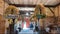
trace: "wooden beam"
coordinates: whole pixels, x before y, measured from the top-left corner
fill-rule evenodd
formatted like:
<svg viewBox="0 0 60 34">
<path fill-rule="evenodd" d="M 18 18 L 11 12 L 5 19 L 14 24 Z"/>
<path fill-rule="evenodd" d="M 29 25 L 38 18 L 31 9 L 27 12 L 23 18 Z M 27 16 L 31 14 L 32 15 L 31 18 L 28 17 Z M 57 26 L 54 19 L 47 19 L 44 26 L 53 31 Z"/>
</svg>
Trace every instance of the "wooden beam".
<svg viewBox="0 0 60 34">
<path fill-rule="evenodd" d="M 22 6 L 23 4 L 10 4 L 12 3 L 8 0 L 10 2 L 8 2 L 5 0 L 4 1 L 6 2 L 10 5 L 14 5 L 18 7 Z M 44 5 L 47 7 L 55 7 L 59 5 L 60 5 L 60 3 L 59 3 L 55 5 Z M 30 5 L 23 5 L 25 6 L 29 6 Z M 33 5 L 34 8 L 36 5 Z"/>
<path fill-rule="evenodd" d="M 49 7 L 50 10 L 53 14 L 54 16 L 54 11 L 50 8 Z"/>
<path fill-rule="evenodd" d="M 13 5 L 17 7 L 36 7 L 36 5 L 30 5 L 18 4 L 10 4 L 8 5 Z M 44 6 L 47 7 L 54 7 L 56 6 L 46 5 Z"/>
</svg>

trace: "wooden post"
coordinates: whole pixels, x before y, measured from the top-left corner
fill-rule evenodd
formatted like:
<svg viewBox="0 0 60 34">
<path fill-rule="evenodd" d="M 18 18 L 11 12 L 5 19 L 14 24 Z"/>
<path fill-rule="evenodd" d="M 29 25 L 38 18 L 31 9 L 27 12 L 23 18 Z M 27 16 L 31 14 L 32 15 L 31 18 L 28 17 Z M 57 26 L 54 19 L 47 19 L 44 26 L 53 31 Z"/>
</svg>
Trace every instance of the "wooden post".
<svg viewBox="0 0 60 34">
<path fill-rule="evenodd" d="M 1 14 L 0 16 L 0 34 L 5 34 L 5 21 L 3 16 Z"/>
</svg>

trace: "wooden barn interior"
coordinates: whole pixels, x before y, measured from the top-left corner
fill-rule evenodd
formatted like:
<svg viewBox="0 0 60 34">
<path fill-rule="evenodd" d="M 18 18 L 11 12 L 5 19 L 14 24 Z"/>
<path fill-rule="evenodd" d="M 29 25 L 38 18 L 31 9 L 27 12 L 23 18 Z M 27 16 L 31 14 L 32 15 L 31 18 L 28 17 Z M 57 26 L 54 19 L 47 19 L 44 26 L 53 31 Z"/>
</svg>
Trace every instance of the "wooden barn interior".
<svg viewBox="0 0 60 34">
<path fill-rule="evenodd" d="M 60 0 L 0 0 L 0 34 L 60 34 Z M 26 22 L 26 23 L 25 24 L 25 22 Z"/>
</svg>

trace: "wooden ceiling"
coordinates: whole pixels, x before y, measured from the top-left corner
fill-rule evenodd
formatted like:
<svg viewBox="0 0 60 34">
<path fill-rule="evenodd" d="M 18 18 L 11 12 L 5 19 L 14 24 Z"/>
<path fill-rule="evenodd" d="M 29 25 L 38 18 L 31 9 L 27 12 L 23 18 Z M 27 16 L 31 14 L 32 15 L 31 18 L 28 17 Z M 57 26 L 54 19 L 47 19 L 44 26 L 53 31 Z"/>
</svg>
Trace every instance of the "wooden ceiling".
<svg viewBox="0 0 60 34">
<path fill-rule="evenodd" d="M 60 0 L 3 0 L 7 2 L 7 3 L 14 4 L 19 4 L 30 5 L 36 5 L 42 3 L 45 5 L 55 5 L 60 3 Z"/>
</svg>

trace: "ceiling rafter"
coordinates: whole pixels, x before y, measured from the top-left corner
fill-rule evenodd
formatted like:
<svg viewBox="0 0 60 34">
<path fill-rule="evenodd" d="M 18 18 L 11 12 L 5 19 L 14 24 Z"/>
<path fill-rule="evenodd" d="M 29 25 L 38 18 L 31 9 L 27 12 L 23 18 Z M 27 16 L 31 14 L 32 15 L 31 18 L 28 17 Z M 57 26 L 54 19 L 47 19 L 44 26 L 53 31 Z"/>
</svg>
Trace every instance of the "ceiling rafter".
<svg viewBox="0 0 60 34">
<path fill-rule="evenodd" d="M 11 3 L 10 0 L 4 0 L 5 2 L 10 3 Z"/>
<path fill-rule="evenodd" d="M 13 4 L 15 4 L 14 0 L 13 0 Z"/>
<path fill-rule="evenodd" d="M 36 2 L 38 5 L 38 0 Z"/>
<path fill-rule="evenodd" d="M 25 4 L 29 5 L 27 4 L 35 5 L 41 3 L 43 3 L 45 5 L 55 5 L 59 3 L 60 3 L 60 0 L 4 0 L 8 3 L 15 4 Z"/>
<path fill-rule="evenodd" d="M 18 0 L 18 4 L 19 3 L 21 2 Z"/>
</svg>

